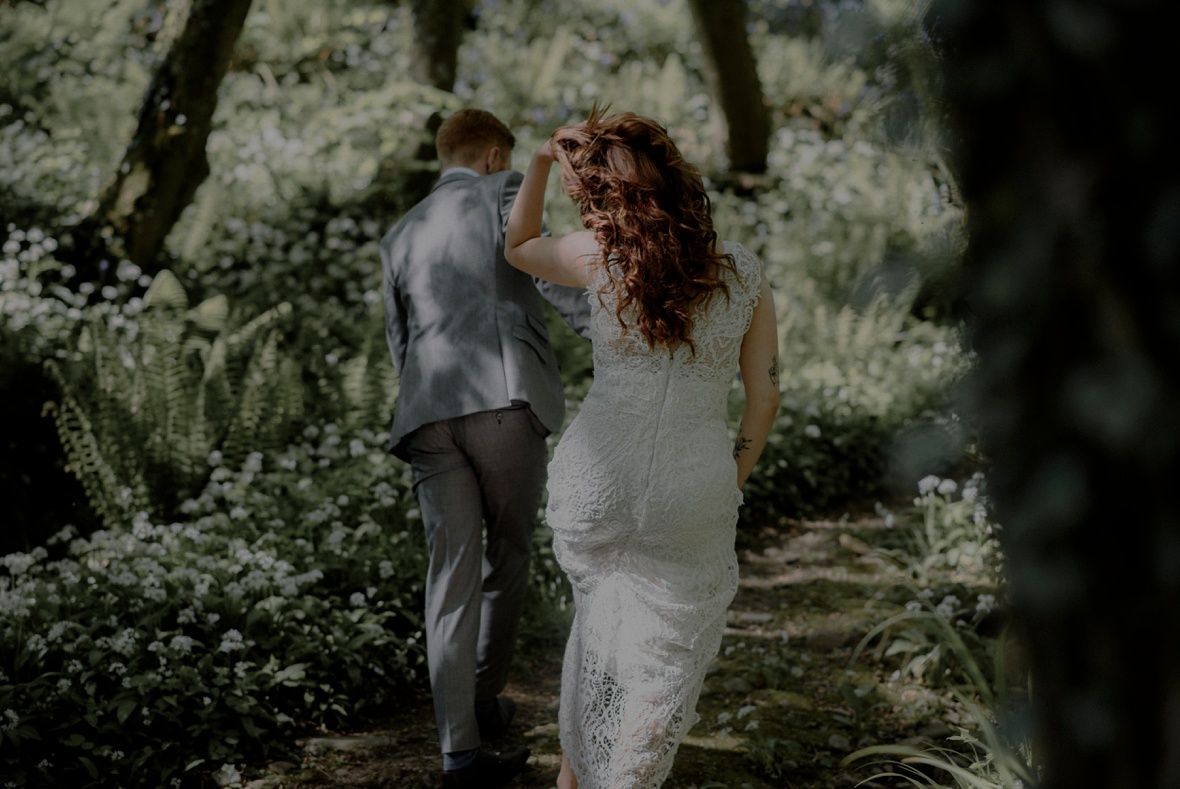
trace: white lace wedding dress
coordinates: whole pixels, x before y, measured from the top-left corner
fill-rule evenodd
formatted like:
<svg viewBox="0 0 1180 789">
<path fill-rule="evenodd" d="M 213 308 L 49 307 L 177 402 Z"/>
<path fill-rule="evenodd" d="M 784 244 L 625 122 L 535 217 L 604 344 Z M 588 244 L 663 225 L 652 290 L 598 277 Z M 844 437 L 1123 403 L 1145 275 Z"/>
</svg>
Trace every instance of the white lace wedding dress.
<svg viewBox="0 0 1180 789">
<path fill-rule="evenodd" d="M 695 317 L 692 330 L 696 353 L 685 343 L 674 350 L 649 350 L 641 334 L 621 331 L 613 303 L 598 304 L 598 281 L 590 285 L 595 378 L 583 405 L 560 442 L 549 467 L 548 522 L 554 532 L 554 551 L 574 586 L 576 614 L 565 656 L 560 705 L 561 743 L 582 789 L 655 789 L 668 775 L 678 744 L 698 718 L 695 709 L 706 668 L 719 649 L 727 608 L 737 590 L 738 568 L 733 542 L 741 497 L 727 424 L 727 397 L 736 375 L 740 347 L 759 295 L 761 263 L 741 245 L 725 243 L 737 272 L 725 274 L 731 297 L 717 292 L 705 312 Z"/>
</svg>

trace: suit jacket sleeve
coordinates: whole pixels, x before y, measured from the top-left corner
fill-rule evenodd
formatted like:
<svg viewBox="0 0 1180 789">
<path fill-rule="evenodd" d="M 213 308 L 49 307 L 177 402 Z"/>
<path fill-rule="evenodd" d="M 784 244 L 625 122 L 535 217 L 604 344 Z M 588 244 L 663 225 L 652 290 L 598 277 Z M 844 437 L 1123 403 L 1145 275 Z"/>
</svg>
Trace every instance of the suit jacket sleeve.
<svg viewBox="0 0 1180 789">
<path fill-rule="evenodd" d="M 380 243 L 380 252 L 382 261 L 384 301 L 386 325 L 386 337 L 394 367 L 400 375 L 403 371 L 406 357 L 408 329 L 405 308 L 398 290 L 391 254 L 391 241 L 389 235 Z"/>
<path fill-rule="evenodd" d="M 590 339 L 590 308 L 585 289 L 555 284 L 533 276 L 534 283 L 541 295 L 552 305 L 567 324 L 578 334 L 586 339 Z M 523 179 L 521 174 L 515 172 L 506 180 L 501 196 L 501 217 L 502 231 L 506 233 L 509 215 Z M 549 236 L 551 232 L 543 225 L 542 235 Z"/>
</svg>

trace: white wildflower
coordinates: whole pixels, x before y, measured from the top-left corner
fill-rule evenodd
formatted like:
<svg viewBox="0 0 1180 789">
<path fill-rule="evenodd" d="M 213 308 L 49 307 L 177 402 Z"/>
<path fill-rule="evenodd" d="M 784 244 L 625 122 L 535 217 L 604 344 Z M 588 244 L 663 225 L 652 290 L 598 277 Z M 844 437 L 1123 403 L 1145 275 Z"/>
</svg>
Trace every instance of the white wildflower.
<svg viewBox="0 0 1180 789">
<path fill-rule="evenodd" d="M 48 650 L 48 646 L 45 638 L 39 634 L 33 634 L 28 637 L 25 646 L 26 650 L 40 657 L 44 656 Z"/>
<path fill-rule="evenodd" d="M 194 642 L 191 637 L 184 635 L 177 635 L 172 638 L 169 645 L 170 649 L 177 652 L 187 653 L 192 650 Z"/>
<path fill-rule="evenodd" d="M 111 648 L 119 654 L 126 656 L 133 655 L 139 635 L 133 628 L 126 628 L 117 636 L 111 642 Z"/>
<path fill-rule="evenodd" d="M 937 613 L 947 619 L 951 618 L 960 605 L 960 600 L 954 595 L 946 595 L 936 608 Z"/>
<path fill-rule="evenodd" d="M 235 629 L 229 629 L 224 635 L 218 651 L 228 653 L 237 650 L 244 649 L 245 645 L 243 641 L 241 633 Z"/>
<path fill-rule="evenodd" d="M 941 481 L 937 476 L 929 475 L 919 480 L 918 485 L 919 493 L 924 496 L 928 495 L 936 489 Z"/>
<path fill-rule="evenodd" d="M 941 481 L 937 488 L 937 492 L 941 495 L 948 496 L 954 493 L 958 487 L 956 482 L 950 479 L 946 479 Z"/>
</svg>

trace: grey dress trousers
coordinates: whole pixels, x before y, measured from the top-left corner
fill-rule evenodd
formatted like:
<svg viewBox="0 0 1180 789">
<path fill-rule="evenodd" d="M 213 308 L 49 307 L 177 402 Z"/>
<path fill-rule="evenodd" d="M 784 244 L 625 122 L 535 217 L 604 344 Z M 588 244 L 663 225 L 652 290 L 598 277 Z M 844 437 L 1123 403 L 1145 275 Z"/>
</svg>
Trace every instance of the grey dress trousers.
<svg viewBox="0 0 1180 789">
<path fill-rule="evenodd" d="M 564 417 L 564 392 L 546 326 L 542 294 L 581 335 L 588 336 L 589 307 L 584 290 L 546 284 L 508 265 L 503 253 L 507 219 L 523 176 L 514 170 L 482 176 L 462 167 L 445 171 L 430 195 L 411 209 L 381 240 L 387 341 L 400 381 L 390 441 L 391 452 L 410 463 L 429 548 L 429 568 L 425 588 L 425 623 L 428 664 L 441 749 L 446 753 L 477 748 L 480 740 L 474 713 L 474 701 L 493 698 L 504 689 L 528 582 L 531 539 L 545 482 L 546 434 L 559 429 Z"/>
</svg>

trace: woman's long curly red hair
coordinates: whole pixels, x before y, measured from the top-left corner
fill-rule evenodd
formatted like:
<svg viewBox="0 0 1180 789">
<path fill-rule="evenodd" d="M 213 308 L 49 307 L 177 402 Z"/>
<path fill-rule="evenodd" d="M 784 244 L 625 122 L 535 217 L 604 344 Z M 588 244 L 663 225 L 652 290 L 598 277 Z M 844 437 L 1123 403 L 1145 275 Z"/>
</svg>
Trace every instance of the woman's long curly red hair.
<svg viewBox="0 0 1180 789">
<path fill-rule="evenodd" d="M 718 290 L 729 294 L 721 269 L 734 269 L 731 256 L 717 252 L 717 237 L 711 218 L 711 205 L 698 170 L 685 160 L 663 126 L 652 120 L 626 111 L 604 117 L 596 106 L 584 123 L 558 129 L 550 139 L 554 155 L 563 167 L 563 182 L 569 195 L 579 207 L 583 225 L 594 233 L 602 252 L 608 279 L 599 294 L 614 293 L 617 297 L 617 317 L 626 331 L 623 313 L 634 305 L 636 327 L 651 349 L 688 344 L 695 351 L 691 335 L 694 310 L 705 307 Z"/>
</svg>

